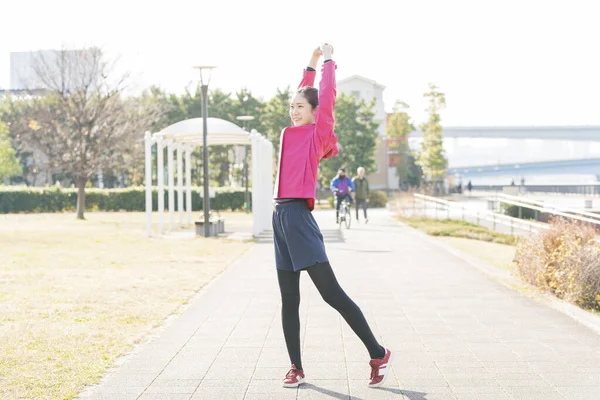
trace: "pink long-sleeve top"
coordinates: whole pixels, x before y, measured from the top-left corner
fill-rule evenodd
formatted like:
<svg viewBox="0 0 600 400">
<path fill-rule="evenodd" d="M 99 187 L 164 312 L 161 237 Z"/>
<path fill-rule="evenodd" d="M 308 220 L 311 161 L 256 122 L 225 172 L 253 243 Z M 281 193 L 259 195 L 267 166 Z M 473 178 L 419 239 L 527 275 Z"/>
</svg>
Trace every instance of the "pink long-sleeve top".
<svg viewBox="0 0 600 400">
<path fill-rule="evenodd" d="M 335 74 L 336 64 L 331 60 L 322 65 L 322 74 L 319 89 L 319 104 L 316 112 L 314 124 L 287 127 L 282 132 L 281 136 L 277 178 L 275 184 L 274 199 L 291 198 L 297 198 L 314 199 L 317 180 L 318 166 L 321 159 L 332 157 L 338 154 L 337 137 L 334 132 L 334 118 L 333 114 L 336 100 L 336 85 Z M 314 86 L 316 71 L 309 71 L 305 70 L 299 87 Z"/>
</svg>

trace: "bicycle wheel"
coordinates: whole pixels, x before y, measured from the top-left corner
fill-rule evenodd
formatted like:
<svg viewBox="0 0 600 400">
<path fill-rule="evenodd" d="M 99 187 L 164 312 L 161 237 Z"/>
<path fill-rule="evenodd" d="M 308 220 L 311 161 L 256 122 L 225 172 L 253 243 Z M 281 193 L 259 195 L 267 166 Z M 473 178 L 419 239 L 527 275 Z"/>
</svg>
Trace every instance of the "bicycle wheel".
<svg viewBox="0 0 600 400">
<path fill-rule="evenodd" d="M 351 225 L 351 221 L 352 221 L 350 209 L 348 206 L 346 206 L 344 212 L 345 212 L 344 214 L 345 224 L 347 229 L 350 229 Z"/>
</svg>

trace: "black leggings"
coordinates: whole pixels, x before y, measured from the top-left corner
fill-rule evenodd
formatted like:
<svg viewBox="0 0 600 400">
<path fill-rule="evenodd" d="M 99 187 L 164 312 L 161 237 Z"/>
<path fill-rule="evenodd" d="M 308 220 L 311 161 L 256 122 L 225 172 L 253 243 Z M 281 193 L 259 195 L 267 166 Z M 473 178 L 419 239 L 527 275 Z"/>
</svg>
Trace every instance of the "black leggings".
<svg viewBox="0 0 600 400">
<path fill-rule="evenodd" d="M 339 312 L 366 347 L 371 358 L 382 358 L 385 354 L 385 350 L 376 340 L 361 310 L 348 296 L 340 286 L 329 263 L 327 262 L 314 265 L 305 269 L 325 301 Z M 296 365 L 298 369 L 302 370 L 301 356 L 299 308 L 300 302 L 300 271 L 295 271 L 277 270 L 282 300 L 282 322 L 285 339 L 291 363 Z"/>
</svg>

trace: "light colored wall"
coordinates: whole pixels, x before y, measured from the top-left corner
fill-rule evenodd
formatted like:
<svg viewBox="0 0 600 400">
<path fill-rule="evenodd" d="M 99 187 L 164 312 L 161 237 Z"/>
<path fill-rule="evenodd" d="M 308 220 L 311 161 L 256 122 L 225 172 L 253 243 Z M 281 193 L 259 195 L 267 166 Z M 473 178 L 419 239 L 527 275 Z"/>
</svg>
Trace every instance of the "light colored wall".
<svg viewBox="0 0 600 400">
<path fill-rule="evenodd" d="M 376 102 L 374 109 L 375 113 L 374 120 L 379 123 L 378 132 L 379 136 L 375 153 L 375 171 L 368 175 L 371 188 L 376 189 L 388 189 L 387 148 L 385 143 L 386 121 L 386 116 L 383 98 L 383 88 L 367 80 L 362 79 L 358 77 L 353 78 L 339 82 L 337 85 L 338 91 L 348 95 L 358 95 L 359 100 L 364 100 L 369 103 L 374 97 Z M 354 175 L 355 171 L 351 173 Z"/>
</svg>

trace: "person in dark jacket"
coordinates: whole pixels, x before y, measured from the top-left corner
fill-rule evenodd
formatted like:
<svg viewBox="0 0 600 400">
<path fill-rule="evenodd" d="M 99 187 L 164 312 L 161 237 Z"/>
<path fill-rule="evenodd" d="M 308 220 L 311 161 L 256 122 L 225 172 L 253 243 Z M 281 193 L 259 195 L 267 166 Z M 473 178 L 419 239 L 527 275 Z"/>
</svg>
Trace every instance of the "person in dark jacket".
<svg viewBox="0 0 600 400">
<path fill-rule="evenodd" d="M 356 220 L 359 221 L 359 209 L 362 205 L 365 223 L 368 223 L 367 212 L 367 208 L 369 192 L 369 183 L 365 175 L 365 168 L 359 167 L 357 170 L 358 176 L 354 177 L 352 181 L 353 181 L 355 188 Z"/>
</svg>

